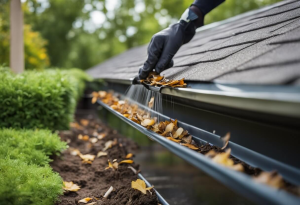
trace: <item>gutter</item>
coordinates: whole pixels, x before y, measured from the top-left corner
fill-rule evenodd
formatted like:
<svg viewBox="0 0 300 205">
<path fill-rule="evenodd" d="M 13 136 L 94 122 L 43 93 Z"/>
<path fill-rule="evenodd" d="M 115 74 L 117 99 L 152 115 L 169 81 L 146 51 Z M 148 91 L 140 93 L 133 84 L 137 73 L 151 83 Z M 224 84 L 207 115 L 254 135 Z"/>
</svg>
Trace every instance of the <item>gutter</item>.
<svg viewBox="0 0 300 205">
<path fill-rule="evenodd" d="M 175 154 L 197 167 L 227 186 L 246 197 L 260 204 L 299 204 L 299 198 L 284 191 L 275 189 L 266 185 L 257 183 L 248 175 L 234 171 L 213 162 L 203 155 L 178 144 L 167 139 L 150 130 L 148 130 L 140 125 L 128 119 L 105 104 L 98 100 L 97 103 L 118 117 L 125 122 L 165 147 Z M 231 148 L 233 156 L 241 160 L 254 167 L 259 167 L 266 171 L 276 170 L 286 179 L 297 185 L 300 185 L 300 170 L 296 168 L 280 162 L 241 146 L 233 142 L 229 142 L 228 147 Z M 177 125 L 189 131 L 195 141 L 201 144 L 209 143 L 218 146 L 223 145 L 220 136 L 214 134 L 179 121 Z M 169 118 L 159 113 L 154 113 L 160 115 L 161 119 L 168 120 Z M 155 111 L 149 111 L 153 113 Z"/>
</svg>

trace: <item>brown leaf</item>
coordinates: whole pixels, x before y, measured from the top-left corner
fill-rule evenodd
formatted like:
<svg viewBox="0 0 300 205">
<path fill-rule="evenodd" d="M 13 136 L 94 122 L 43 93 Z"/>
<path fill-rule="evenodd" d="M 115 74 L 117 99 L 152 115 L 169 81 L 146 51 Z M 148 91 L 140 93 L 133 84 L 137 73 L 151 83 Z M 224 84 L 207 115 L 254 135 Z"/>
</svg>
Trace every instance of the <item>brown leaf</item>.
<svg viewBox="0 0 300 205">
<path fill-rule="evenodd" d="M 192 136 L 190 134 L 189 136 L 183 137 L 182 140 L 183 141 L 188 144 L 191 144 L 192 140 Z M 180 137 L 179 136 L 179 138 L 180 138 Z"/>
<path fill-rule="evenodd" d="M 106 137 L 107 135 L 107 133 L 102 133 L 100 134 L 96 137 L 100 140 Z"/>
<path fill-rule="evenodd" d="M 69 182 L 63 181 L 63 189 L 67 191 L 70 191 L 75 192 L 79 190 L 80 189 L 80 185 L 79 187 L 78 185 L 73 183 L 74 182 Z"/>
<path fill-rule="evenodd" d="M 146 185 L 144 181 L 140 179 L 135 180 L 137 181 L 132 181 L 131 183 L 131 187 L 134 189 L 136 189 L 140 191 L 144 194 L 148 193 L 145 191 L 152 189 L 153 187 L 154 186 L 146 188 Z"/>
<path fill-rule="evenodd" d="M 172 131 L 174 127 L 174 125 L 175 124 L 171 123 L 167 125 L 163 134 L 161 135 L 165 136 L 167 133 L 172 132 Z"/>
</svg>

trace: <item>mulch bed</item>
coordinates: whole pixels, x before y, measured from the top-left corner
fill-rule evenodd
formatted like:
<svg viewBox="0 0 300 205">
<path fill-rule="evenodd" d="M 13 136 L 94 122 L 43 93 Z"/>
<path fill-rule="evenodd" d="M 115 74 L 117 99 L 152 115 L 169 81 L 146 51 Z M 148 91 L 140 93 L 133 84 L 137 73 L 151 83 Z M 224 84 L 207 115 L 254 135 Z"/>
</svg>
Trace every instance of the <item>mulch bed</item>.
<svg viewBox="0 0 300 205">
<path fill-rule="evenodd" d="M 80 190 L 76 192 L 70 192 L 66 191 L 59 199 L 57 205 L 85 204 L 77 202 L 85 197 L 93 198 L 89 203 L 100 205 L 104 205 L 108 204 L 113 205 L 127 204 L 144 205 L 158 205 L 159 202 L 153 189 L 145 194 L 135 189 L 131 188 L 131 182 L 137 180 L 138 178 L 128 166 L 131 166 L 138 170 L 139 166 L 138 164 L 120 164 L 118 170 L 110 169 L 105 169 L 108 165 L 108 160 L 112 161 L 116 158 L 118 162 L 125 159 L 125 156 L 129 153 L 134 153 L 139 147 L 131 140 L 123 137 L 114 130 L 108 127 L 91 115 L 84 118 L 85 123 L 82 123 L 82 119 L 76 119 L 77 123 L 68 131 L 62 131 L 58 134 L 61 136 L 62 140 L 67 142 L 70 148 L 64 152 L 58 157 L 54 157 L 54 161 L 50 164 L 54 171 L 58 172 L 64 181 L 71 181 L 80 186 Z M 72 155 L 70 151 L 73 148 L 77 149 L 83 154 L 90 154 L 95 155 L 105 147 L 105 142 L 116 139 L 117 139 L 118 144 L 105 151 L 109 154 L 107 156 L 97 157 L 95 159 L 91 164 L 83 163 L 81 157 Z M 87 141 L 78 139 L 78 135 L 87 135 L 91 138 L 96 138 L 96 134 L 107 134 L 104 138 L 94 143 Z M 103 197 L 106 192 L 112 185 L 114 189 L 107 198 Z"/>
</svg>

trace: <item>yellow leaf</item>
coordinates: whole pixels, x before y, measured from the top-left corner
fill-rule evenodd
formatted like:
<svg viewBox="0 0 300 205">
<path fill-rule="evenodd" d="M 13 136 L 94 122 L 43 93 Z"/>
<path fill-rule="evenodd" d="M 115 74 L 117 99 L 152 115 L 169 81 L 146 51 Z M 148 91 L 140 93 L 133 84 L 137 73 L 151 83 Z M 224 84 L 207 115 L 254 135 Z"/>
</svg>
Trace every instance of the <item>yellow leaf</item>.
<svg viewBox="0 0 300 205">
<path fill-rule="evenodd" d="M 125 158 L 127 158 L 128 159 L 133 157 L 133 154 L 132 153 L 128 153 Z"/>
<path fill-rule="evenodd" d="M 75 149 L 71 148 L 70 150 L 70 154 L 74 156 L 80 155 L 81 154 L 79 150 L 77 149 Z"/>
<path fill-rule="evenodd" d="M 91 200 L 93 199 L 88 197 L 83 199 L 82 199 L 77 202 L 79 203 L 87 203 Z"/>
<path fill-rule="evenodd" d="M 135 180 L 137 181 L 132 181 L 131 183 L 131 187 L 134 189 L 136 189 L 140 191 L 144 194 L 146 194 L 146 191 L 152 189 L 153 187 L 154 186 L 146 188 L 146 185 L 144 181 L 140 179 Z"/>
<path fill-rule="evenodd" d="M 133 163 L 133 160 L 124 160 L 119 163 L 120 164 L 124 164 L 122 163 L 131 164 Z"/>
<path fill-rule="evenodd" d="M 95 155 L 91 155 L 89 154 L 83 155 L 81 154 L 79 155 L 81 159 L 82 159 L 84 163 L 89 163 L 90 165 L 95 158 Z"/>
<path fill-rule="evenodd" d="M 107 134 L 106 133 L 102 133 L 100 134 L 96 137 L 100 140 L 106 137 Z"/>
<path fill-rule="evenodd" d="M 168 137 L 166 138 L 174 142 L 178 143 L 182 140 L 177 140 L 172 137 Z"/>
<path fill-rule="evenodd" d="M 92 104 L 95 104 L 97 100 L 97 97 L 93 97 L 92 100 Z"/>
<path fill-rule="evenodd" d="M 97 153 L 97 157 L 107 156 L 107 152 L 106 152 L 101 151 Z"/>
<path fill-rule="evenodd" d="M 84 136 L 80 134 L 78 135 L 78 139 L 85 141 L 88 141 L 89 140 L 89 136 L 88 135 L 84 135 Z"/>
<path fill-rule="evenodd" d="M 284 186 L 284 182 L 283 179 L 277 172 L 273 171 L 271 172 L 264 172 L 260 173 L 260 175 L 254 178 L 255 181 L 259 183 L 263 183 L 275 188 L 282 188 Z"/>
<path fill-rule="evenodd" d="M 141 125 L 145 127 L 154 125 L 155 121 L 156 120 L 150 119 L 144 119 L 141 123 Z"/>
<path fill-rule="evenodd" d="M 108 162 L 108 167 L 104 168 L 106 169 L 104 170 L 112 168 L 113 170 L 113 166 L 111 162 L 110 161 L 109 159 Z"/>
<path fill-rule="evenodd" d="M 123 114 L 124 117 L 128 118 L 129 116 L 129 114 Z"/>
<path fill-rule="evenodd" d="M 65 182 L 64 180 L 63 184 L 63 186 L 64 184 L 63 189 L 67 191 L 71 191 L 75 192 L 79 190 L 81 188 L 76 184 L 75 184 L 72 182 Z"/>
<path fill-rule="evenodd" d="M 182 133 L 184 131 L 183 128 L 178 128 L 174 134 L 173 136 L 174 138 L 178 138 Z"/>
<path fill-rule="evenodd" d="M 174 125 L 175 124 L 171 123 L 167 125 L 163 134 L 162 135 L 164 136 L 168 133 L 173 131 Z"/>
</svg>

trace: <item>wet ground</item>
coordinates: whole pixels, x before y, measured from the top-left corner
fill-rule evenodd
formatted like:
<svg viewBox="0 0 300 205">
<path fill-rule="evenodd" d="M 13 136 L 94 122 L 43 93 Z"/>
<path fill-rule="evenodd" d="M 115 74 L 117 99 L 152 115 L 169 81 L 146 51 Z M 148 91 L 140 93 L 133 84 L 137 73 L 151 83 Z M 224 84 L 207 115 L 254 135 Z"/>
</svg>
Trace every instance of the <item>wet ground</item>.
<svg viewBox="0 0 300 205">
<path fill-rule="evenodd" d="M 135 158 L 135 162 L 141 165 L 141 170 L 143 175 L 150 183 L 154 185 L 158 192 L 172 205 L 183 204 L 193 205 L 212 204 L 248 205 L 253 203 L 232 191 L 197 168 L 189 164 L 166 149 L 156 142 L 150 140 L 150 139 L 122 121 L 111 113 L 98 107 L 98 113 L 100 118 L 110 126 L 117 130 L 122 134 L 132 139 L 140 145 L 140 150 Z M 87 110 L 79 110 L 79 112 L 87 112 Z"/>
</svg>

